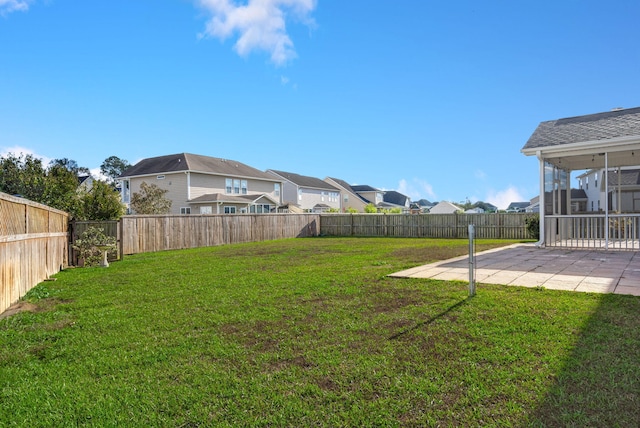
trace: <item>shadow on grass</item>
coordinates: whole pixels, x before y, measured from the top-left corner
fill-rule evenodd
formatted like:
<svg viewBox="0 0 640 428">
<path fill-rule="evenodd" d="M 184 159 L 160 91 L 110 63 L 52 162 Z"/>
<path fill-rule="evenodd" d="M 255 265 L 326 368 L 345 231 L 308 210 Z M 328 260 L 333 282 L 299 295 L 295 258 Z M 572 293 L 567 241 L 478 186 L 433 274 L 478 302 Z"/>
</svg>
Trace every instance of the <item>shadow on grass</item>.
<svg viewBox="0 0 640 428">
<path fill-rule="evenodd" d="M 636 427 L 640 426 L 640 298 L 636 297 L 609 294 L 603 295 L 599 307 L 586 324 L 572 353 L 539 407 L 534 413 L 530 421 L 532 426 L 567 426 Z"/>
<path fill-rule="evenodd" d="M 429 325 L 453 311 L 458 308 L 469 302 L 473 297 L 467 297 L 467 298 L 458 302 L 447 309 L 432 317 L 424 321 L 418 323 L 410 328 L 401 331 L 389 337 L 388 340 L 393 340 L 397 339 L 401 337 L 425 326 Z"/>
</svg>

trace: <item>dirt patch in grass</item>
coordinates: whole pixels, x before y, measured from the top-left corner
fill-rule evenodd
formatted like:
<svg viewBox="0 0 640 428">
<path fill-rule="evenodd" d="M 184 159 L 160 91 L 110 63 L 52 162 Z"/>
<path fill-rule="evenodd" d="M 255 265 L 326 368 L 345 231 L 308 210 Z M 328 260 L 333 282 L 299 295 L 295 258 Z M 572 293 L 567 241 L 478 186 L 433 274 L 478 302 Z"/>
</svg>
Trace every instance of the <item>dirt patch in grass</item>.
<svg viewBox="0 0 640 428">
<path fill-rule="evenodd" d="M 444 260 L 468 254 L 468 248 L 459 246 L 438 246 L 430 245 L 420 248 L 401 248 L 394 251 L 390 254 L 394 257 L 405 262 L 412 263 L 427 263 Z M 476 252 L 479 252 L 512 244 L 512 242 L 502 244 L 498 243 L 494 244 L 486 244 L 476 245 Z"/>
<path fill-rule="evenodd" d="M 0 320 L 17 314 L 23 312 L 35 312 L 39 311 L 39 306 L 35 304 L 29 302 L 23 301 L 19 301 L 10 306 L 9 308 L 0 314 Z"/>
</svg>

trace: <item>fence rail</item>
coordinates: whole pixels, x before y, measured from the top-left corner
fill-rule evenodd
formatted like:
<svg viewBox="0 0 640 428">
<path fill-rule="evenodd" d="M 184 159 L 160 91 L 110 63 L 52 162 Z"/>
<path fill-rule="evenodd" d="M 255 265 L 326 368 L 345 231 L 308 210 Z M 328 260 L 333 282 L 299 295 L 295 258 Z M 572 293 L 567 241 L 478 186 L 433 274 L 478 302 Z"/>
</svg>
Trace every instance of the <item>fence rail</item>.
<svg viewBox="0 0 640 428">
<path fill-rule="evenodd" d="M 0 313 L 23 296 L 33 287 L 68 264 L 67 252 L 68 230 L 68 214 L 58 210 L 24 199 L 0 193 L 0 253 Z"/>
<path fill-rule="evenodd" d="M 516 213 L 503 214 L 499 212 L 490 214 L 434 214 L 420 215 L 398 214 L 322 214 L 320 230 L 323 235 L 334 236 L 418 237 L 431 238 L 468 238 L 468 225 L 475 225 L 475 237 L 479 239 L 532 239 L 527 230 L 526 219 L 538 214 Z"/>
</svg>

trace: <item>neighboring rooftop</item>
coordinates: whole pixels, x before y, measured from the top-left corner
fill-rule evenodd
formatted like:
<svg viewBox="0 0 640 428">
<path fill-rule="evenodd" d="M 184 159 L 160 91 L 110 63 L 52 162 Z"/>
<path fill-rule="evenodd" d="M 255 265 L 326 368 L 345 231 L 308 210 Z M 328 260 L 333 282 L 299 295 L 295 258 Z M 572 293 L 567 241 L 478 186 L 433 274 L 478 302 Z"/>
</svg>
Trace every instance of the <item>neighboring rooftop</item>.
<svg viewBox="0 0 640 428">
<path fill-rule="evenodd" d="M 187 153 L 179 153 L 170 155 L 148 158 L 144 159 L 127 169 L 120 177 L 127 177 L 148 175 L 184 171 L 208 173 L 238 177 L 260 178 L 271 181 L 276 181 L 272 175 L 237 161 Z"/>
<path fill-rule="evenodd" d="M 333 191 L 338 191 L 339 189 L 324 181 L 320 179 L 313 177 L 282 171 L 270 169 L 267 170 L 283 178 L 300 187 L 323 189 Z"/>
</svg>

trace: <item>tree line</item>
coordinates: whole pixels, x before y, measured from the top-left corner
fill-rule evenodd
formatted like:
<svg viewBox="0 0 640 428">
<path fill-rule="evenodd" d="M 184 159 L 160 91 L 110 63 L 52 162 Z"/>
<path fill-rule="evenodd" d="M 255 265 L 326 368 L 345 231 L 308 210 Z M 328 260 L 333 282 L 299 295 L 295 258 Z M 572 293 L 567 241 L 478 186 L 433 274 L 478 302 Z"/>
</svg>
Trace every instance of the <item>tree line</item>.
<svg viewBox="0 0 640 428">
<path fill-rule="evenodd" d="M 114 156 L 107 157 L 100 167 L 100 171 L 107 178 L 103 180 L 94 178 L 90 186 L 79 186 L 84 178 L 90 176 L 89 168 L 78 166 L 76 161 L 65 158 L 52 160 L 48 165 L 44 165 L 42 160 L 30 154 L 17 154 L 10 153 L 0 158 L 0 191 L 8 194 L 25 198 L 69 213 L 73 220 L 117 220 L 125 213 L 126 209 L 121 200 L 120 194 L 116 187 L 117 179 L 130 165 L 127 161 Z"/>
</svg>

